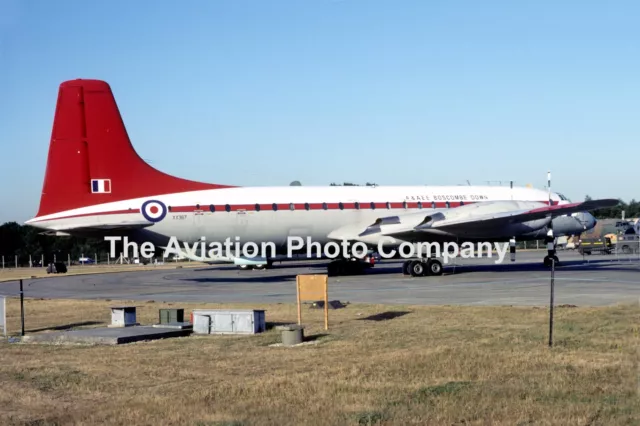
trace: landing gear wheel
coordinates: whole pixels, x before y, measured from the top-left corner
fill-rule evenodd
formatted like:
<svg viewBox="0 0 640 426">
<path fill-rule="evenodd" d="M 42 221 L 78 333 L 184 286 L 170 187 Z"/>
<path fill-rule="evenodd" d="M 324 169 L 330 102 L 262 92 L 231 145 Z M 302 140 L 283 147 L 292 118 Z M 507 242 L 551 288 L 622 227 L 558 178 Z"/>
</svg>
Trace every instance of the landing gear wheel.
<svg viewBox="0 0 640 426">
<path fill-rule="evenodd" d="M 412 262 L 411 260 L 406 260 L 408 261 L 403 262 L 402 269 L 403 275 L 411 275 L 410 271 L 410 267 Z"/>
<path fill-rule="evenodd" d="M 424 276 L 426 271 L 425 266 L 422 261 L 418 260 L 415 260 L 410 262 L 409 271 L 412 277 L 419 277 Z"/>
<path fill-rule="evenodd" d="M 341 271 L 337 262 L 330 262 L 328 266 L 327 267 L 327 275 L 331 277 L 336 276 L 338 276 Z"/>
<path fill-rule="evenodd" d="M 551 257 L 547 255 L 547 256 L 544 257 L 544 261 L 543 262 L 545 267 L 551 267 L 552 265 L 552 258 L 554 262 L 556 267 L 560 265 L 560 262 L 557 256 L 553 255 L 555 256 Z"/>
<path fill-rule="evenodd" d="M 427 263 L 427 271 L 428 275 L 439 276 L 443 274 L 443 268 L 442 264 L 439 260 L 433 259 L 429 259 Z"/>
<path fill-rule="evenodd" d="M 327 275 L 330 276 L 359 275 L 364 272 L 364 268 L 362 262 L 352 260 L 343 259 L 339 260 L 335 260 L 329 263 L 327 267 Z"/>
</svg>

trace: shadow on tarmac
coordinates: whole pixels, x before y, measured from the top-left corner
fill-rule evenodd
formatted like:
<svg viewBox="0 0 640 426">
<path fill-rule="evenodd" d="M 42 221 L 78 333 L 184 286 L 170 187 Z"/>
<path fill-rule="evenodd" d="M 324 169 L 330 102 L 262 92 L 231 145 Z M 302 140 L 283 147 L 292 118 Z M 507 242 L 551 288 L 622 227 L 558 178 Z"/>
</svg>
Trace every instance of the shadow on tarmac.
<svg viewBox="0 0 640 426">
<path fill-rule="evenodd" d="M 314 263 L 312 264 L 286 264 L 266 270 L 240 270 L 236 266 L 212 269 L 206 268 L 196 270 L 201 272 L 212 271 L 232 271 L 237 273 L 232 275 L 209 277 L 182 278 L 183 280 L 201 283 L 228 283 L 233 282 L 254 283 L 264 283 L 288 281 L 295 281 L 297 275 L 311 273 L 325 274 L 327 263 Z M 541 262 L 512 263 L 507 261 L 500 264 L 474 264 L 460 265 L 444 264 L 444 276 L 476 272 L 520 272 L 524 273 L 539 272 L 550 273 L 550 268 L 544 266 L 541 259 Z M 560 265 L 555 267 L 558 273 L 564 270 L 575 271 L 592 271 L 596 269 L 605 269 L 609 271 L 622 271 L 629 270 L 629 266 L 634 266 L 634 263 L 619 262 L 614 259 L 596 259 L 587 261 L 579 260 L 560 261 Z M 372 268 L 368 269 L 361 276 L 373 276 L 396 275 L 400 277 L 406 277 L 401 273 L 402 262 L 392 261 L 377 264 Z M 298 269 L 296 273 L 290 272 L 292 267 Z M 305 267 L 310 271 L 298 271 Z M 334 277 L 338 279 L 343 277 Z"/>
</svg>

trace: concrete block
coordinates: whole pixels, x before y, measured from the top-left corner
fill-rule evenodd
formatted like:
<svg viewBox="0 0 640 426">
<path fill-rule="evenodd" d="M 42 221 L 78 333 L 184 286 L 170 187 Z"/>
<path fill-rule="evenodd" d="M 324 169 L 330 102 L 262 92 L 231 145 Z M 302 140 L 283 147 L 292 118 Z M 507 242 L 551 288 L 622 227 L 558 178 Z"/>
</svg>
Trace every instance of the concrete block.
<svg viewBox="0 0 640 426">
<path fill-rule="evenodd" d="M 294 324 L 289 325 L 282 325 L 275 328 L 281 332 L 282 338 L 282 342 L 284 346 L 292 346 L 303 343 L 304 339 L 304 335 L 303 331 L 305 326 Z"/>
</svg>

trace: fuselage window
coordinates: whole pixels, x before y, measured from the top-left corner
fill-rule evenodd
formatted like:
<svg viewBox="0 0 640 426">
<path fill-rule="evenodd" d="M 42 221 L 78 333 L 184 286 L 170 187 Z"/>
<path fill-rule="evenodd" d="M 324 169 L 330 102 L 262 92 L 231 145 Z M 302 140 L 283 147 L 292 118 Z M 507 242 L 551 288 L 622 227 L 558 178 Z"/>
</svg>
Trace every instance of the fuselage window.
<svg viewBox="0 0 640 426">
<path fill-rule="evenodd" d="M 272 206 L 273 211 L 277 211 L 278 209 L 278 207 L 276 203 L 273 203 Z"/>
<path fill-rule="evenodd" d="M 376 206 L 375 208 L 375 204 L 376 203 L 372 202 L 370 204 L 371 209 L 374 210 L 375 210 Z"/>
<path fill-rule="evenodd" d="M 168 211 L 171 212 L 172 211 L 172 207 L 170 206 L 168 206 Z"/>
<path fill-rule="evenodd" d="M 358 210 L 360 209 L 360 205 L 359 202 L 355 202 L 354 205 L 355 209 Z"/>
<path fill-rule="evenodd" d="M 464 206 L 464 201 L 461 201 L 460 204 L 460 206 Z"/>
<path fill-rule="evenodd" d="M 420 200 L 417 204 L 418 209 L 422 209 L 422 203 Z"/>
<path fill-rule="evenodd" d="M 289 209 L 293 211 L 295 208 L 294 204 L 292 203 L 290 203 L 289 207 L 291 208 Z"/>
<path fill-rule="evenodd" d="M 408 206 L 406 201 L 403 201 L 403 208 L 406 209 L 407 209 Z"/>
<path fill-rule="evenodd" d="M 388 202 L 386 202 L 386 208 L 389 209 L 390 209 L 390 203 Z"/>
<path fill-rule="evenodd" d="M 305 205 L 304 205 L 306 210 L 308 211 L 310 208 L 310 207 L 309 203 L 305 203 Z"/>
<path fill-rule="evenodd" d="M 255 205 L 255 209 L 256 211 L 260 211 L 260 204 L 256 203 Z"/>
<path fill-rule="evenodd" d="M 215 205 L 211 204 L 209 207 L 210 212 L 215 212 Z"/>
<path fill-rule="evenodd" d="M 198 204 L 196 204 L 196 210 L 200 210 L 200 205 Z"/>
<path fill-rule="evenodd" d="M 450 208 L 450 203 L 448 200 L 446 203 L 446 207 L 447 209 Z"/>
<path fill-rule="evenodd" d="M 342 210 L 344 209 L 344 206 L 342 202 L 339 202 L 339 209 Z"/>
<path fill-rule="evenodd" d="M 231 208 L 229 204 L 226 204 L 225 206 L 225 210 L 226 212 L 230 212 Z"/>
<path fill-rule="evenodd" d="M 434 200 L 432 203 L 432 209 L 436 209 L 436 204 Z"/>
<path fill-rule="evenodd" d="M 322 206 L 324 210 L 327 210 L 328 207 L 326 202 L 323 202 Z"/>
</svg>

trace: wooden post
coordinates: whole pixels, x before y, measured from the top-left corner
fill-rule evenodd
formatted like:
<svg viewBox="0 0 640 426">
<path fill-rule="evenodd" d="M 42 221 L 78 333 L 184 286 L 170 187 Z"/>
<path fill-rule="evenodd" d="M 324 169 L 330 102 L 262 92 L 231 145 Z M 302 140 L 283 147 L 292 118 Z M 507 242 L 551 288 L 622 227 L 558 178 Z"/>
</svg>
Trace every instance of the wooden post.
<svg viewBox="0 0 640 426">
<path fill-rule="evenodd" d="M 325 283 L 325 301 L 324 305 L 325 323 L 325 330 L 328 330 L 328 285 L 329 284 Z"/>
<path fill-rule="evenodd" d="M 301 304 L 300 285 L 300 278 L 299 274 L 296 278 L 297 296 L 297 305 L 298 321 L 298 325 L 301 325 Z"/>
</svg>

